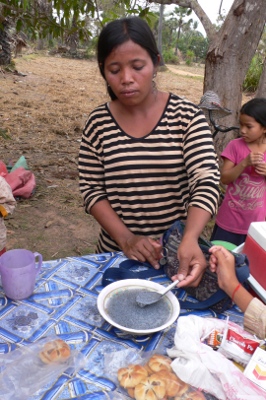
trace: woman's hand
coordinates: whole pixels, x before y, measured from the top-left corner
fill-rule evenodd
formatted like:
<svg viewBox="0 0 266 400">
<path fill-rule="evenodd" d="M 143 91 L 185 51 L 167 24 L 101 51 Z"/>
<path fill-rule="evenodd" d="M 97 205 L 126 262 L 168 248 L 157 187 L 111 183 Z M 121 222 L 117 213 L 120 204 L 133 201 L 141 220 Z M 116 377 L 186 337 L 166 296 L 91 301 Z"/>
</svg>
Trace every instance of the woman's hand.
<svg viewBox="0 0 266 400">
<path fill-rule="evenodd" d="M 198 240 L 186 239 L 184 237 L 179 246 L 177 256 L 179 261 L 179 265 L 178 274 L 171 278 L 173 281 L 178 279 L 180 281 L 178 287 L 190 286 L 194 287 L 198 286 L 206 267 L 206 261 L 205 257 L 200 248 L 198 244 Z"/>
<path fill-rule="evenodd" d="M 162 256 L 161 254 L 162 250 L 162 246 L 159 241 L 153 239 L 149 237 L 136 235 L 132 234 L 123 244 L 122 250 L 128 258 L 137 260 L 141 262 L 145 262 L 146 261 L 150 263 L 155 269 L 159 269 L 160 267 L 159 261 Z"/>
<path fill-rule="evenodd" d="M 91 210 L 91 213 L 101 226 L 105 229 L 118 245 L 121 250 L 123 251 L 127 258 L 137 260 L 141 262 L 149 262 L 154 268 L 158 269 L 160 268 L 159 261 L 161 257 L 162 246 L 158 241 L 146 236 L 140 235 L 136 235 L 130 231 L 124 223 L 112 208 L 108 200 L 101 200 L 94 205 Z"/>
</svg>

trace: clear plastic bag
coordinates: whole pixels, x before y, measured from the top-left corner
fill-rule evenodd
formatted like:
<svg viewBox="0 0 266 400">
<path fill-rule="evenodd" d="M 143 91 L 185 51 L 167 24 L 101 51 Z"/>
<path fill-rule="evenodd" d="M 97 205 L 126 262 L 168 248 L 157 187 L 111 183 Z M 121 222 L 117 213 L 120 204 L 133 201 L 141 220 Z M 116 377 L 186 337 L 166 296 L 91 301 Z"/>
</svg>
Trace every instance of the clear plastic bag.
<svg viewBox="0 0 266 400">
<path fill-rule="evenodd" d="M 117 352 L 106 354 L 104 360 L 104 367 L 106 376 L 110 379 L 117 385 L 116 394 L 119 397 L 113 397 L 115 400 L 120 399 L 119 392 L 122 398 L 141 399 L 150 399 L 177 400 L 187 398 L 200 400 L 211 399 L 216 399 L 215 397 L 202 392 L 181 380 L 174 372 L 171 366 L 172 362 L 171 358 L 165 354 L 161 354 L 155 351 L 150 351 L 146 352 L 129 349 Z M 110 397 L 113 394 L 109 393 Z"/>
<path fill-rule="evenodd" d="M 52 336 L 41 339 L 37 342 L 17 349 L 0 357 L 0 398 L 7 400 L 26 400 L 33 394 L 65 371 L 74 372 L 85 366 L 85 357 L 79 352 L 75 350 L 71 350 L 67 344 L 56 336 Z"/>
<path fill-rule="evenodd" d="M 215 395 L 218 399 L 223 400 L 231 399 L 238 400 L 265 400 L 265 393 L 249 380 L 232 362 L 219 352 L 214 350 L 203 342 L 203 338 L 205 338 L 215 329 L 221 332 L 226 328 L 227 321 L 213 318 L 203 318 L 193 315 L 179 318 L 174 340 L 175 347 L 166 351 L 173 360 L 172 368 L 179 377 L 187 383 L 195 387 L 200 388 L 208 393 Z"/>
</svg>

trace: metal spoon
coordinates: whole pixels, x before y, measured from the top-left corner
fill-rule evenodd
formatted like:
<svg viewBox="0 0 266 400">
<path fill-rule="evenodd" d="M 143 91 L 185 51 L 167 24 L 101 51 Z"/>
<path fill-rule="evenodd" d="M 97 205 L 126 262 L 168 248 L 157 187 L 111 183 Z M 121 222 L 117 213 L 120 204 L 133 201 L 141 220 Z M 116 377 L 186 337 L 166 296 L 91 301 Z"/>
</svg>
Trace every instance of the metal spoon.
<svg viewBox="0 0 266 400">
<path fill-rule="evenodd" d="M 179 280 L 175 280 L 177 281 L 174 281 L 161 292 L 155 292 L 147 290 L 141 290 L 136 296 L 136 303 L 142 308 L 153 304 L 159 301 L 166 294 L 179 283 Z"/>
</svg>

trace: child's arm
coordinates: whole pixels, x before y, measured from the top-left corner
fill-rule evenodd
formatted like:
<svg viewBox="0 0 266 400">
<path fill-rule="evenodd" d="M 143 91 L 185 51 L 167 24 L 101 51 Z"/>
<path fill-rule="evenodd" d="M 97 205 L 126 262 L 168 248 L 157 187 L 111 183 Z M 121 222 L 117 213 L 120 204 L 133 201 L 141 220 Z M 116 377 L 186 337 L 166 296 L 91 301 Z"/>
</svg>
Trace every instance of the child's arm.
<svg viewBox="0 0 266 400">
<path fill-rule="evenodd" d="M 221 182 L 226 185 L 227 185 L 232 182 L 233 182 L 239 177 L 246 167 L 253 165 L 256 169 L 258 165 L 262 161 L 260 161 L 263 156 L 263 154 L 258 152 L 249 152 L 251 153 L 238 164 L 235 164 L 230 160 L 226 158 L 223 159 L 223 165 L 221 171 Z"/>
<path fill-rule="evenodd" d="M 212 246 L 209 250 L 211 254 L 210 263 L 210 270 L 217 273 L 219 287 L 225 291 L 233 300 L 239 307 L 244 313 L 252 300 L 253 297 L 239 282 L 236 275 L 235 268 L 235 260 L 232 254 L 226 249 L 221 246 Z"/>
<path fill-rule="evenodd" d="M 234 164 L 233 162 L 226 158 L 224 158 L 223 165 L 221 171 L 221 182 L 226 185 L 230 183 L 235 181 L 241 174 L 248 165 L 246 159 L 244 159 L 238 164 Z"/>
</svg>

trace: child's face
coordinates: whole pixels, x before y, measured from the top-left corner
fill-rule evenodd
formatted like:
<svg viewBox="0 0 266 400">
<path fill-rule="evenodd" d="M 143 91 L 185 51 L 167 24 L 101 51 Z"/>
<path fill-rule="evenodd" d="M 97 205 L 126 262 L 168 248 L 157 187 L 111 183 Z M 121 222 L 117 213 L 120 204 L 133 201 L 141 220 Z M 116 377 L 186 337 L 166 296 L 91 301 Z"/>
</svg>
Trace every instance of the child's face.
<svg viewBox="0 0 266 400">
<path fill-rule="evenodd" d="M 240 117 L 240 131 L 241 135 L 247 144 L 248 143 L 253 143 L 255 142 L 259 144 L 266 136 L 266 127 L 264 127 L 259 123 L 252 117 L 245 114 L 241 114 Z"/>
</svg>

